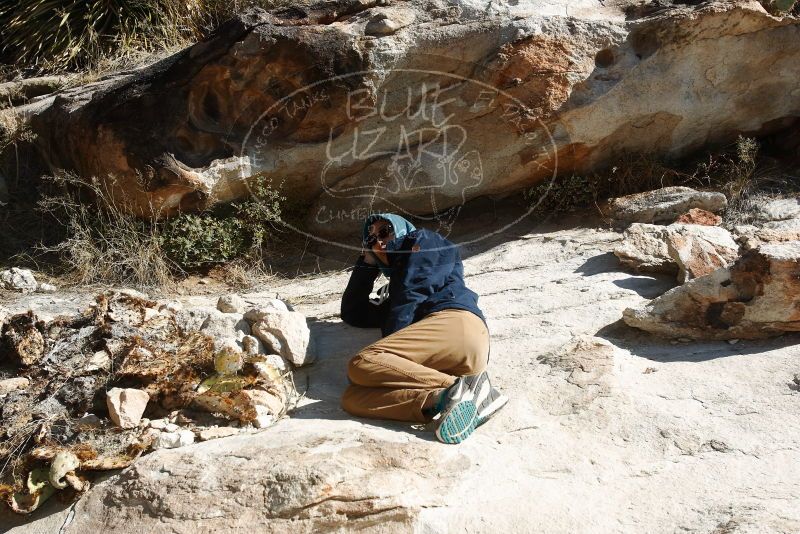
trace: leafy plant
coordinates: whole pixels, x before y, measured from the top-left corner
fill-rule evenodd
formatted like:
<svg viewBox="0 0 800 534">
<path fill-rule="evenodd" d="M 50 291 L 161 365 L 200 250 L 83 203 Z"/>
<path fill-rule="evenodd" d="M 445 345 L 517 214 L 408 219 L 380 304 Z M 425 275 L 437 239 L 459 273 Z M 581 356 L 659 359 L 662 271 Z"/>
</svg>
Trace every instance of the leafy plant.
<svg viewBox="0 0 800 534">
<path fill-rule="evenodd" d="M 265 180 L 256 180 L 251 186 L 251 197 L 245 201 L 221 208 L 215 211 L 199 214 L 182 214 L 163 223 L 160 234 L 163 248 L 170 258 L 183 268 L 194 269 L 215 264 L 223 263 L 239 258 L 258 255 L 268 240 L 271 234 L 272 223 L 281 220 L 281 203 L 286 199 L 269 186 Z"/>
</svg>

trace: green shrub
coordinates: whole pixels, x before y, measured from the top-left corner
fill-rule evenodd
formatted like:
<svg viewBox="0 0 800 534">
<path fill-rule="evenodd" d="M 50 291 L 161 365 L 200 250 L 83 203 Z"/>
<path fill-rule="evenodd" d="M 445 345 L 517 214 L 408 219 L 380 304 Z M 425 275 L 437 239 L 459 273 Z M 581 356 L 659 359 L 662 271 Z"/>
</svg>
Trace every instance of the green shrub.
<svg viewBox="0 0 800 534">
<path fill-rule="evenodd" d="M 162 247 L 171 260 L 183 268 L 190 270 L 230 261 L 234 259 L 258 256 L 271 235 L 272 223 L 281 220 L 281 203 L 286 199 L 262 180 L 256 180 L 251 186 L 251 198 L 245 201 L 222 207 L 214 211 L 200 214 L 182 214 L 161 224 L 160 234 Z"/>
<path fill-rule="evenodd" d="M 116 283 L 139 287 L 170 287 L 175 275 L 233 261 L 258 271 L 263 249 L 274 235 L 274 224 L 281 219 L 281 205 L 285 199 L 262 180 L 254 183 L 251 197 L 244 201 L 227 205 L 205 213 L 185 213 L 163 221 L 144 220 L 137 217 L 112 197 L 113 179 L 84 181 L 68 173 L 63 173 L 49 179 L 52 191 L 38 202 L 39 210 L 52 216 L 64 227 L 64 237 L 54 245 L 40 247 L 41 252 L 56 254 L 74 282 L 79 284 L 96 283 Z"/>
</svg>

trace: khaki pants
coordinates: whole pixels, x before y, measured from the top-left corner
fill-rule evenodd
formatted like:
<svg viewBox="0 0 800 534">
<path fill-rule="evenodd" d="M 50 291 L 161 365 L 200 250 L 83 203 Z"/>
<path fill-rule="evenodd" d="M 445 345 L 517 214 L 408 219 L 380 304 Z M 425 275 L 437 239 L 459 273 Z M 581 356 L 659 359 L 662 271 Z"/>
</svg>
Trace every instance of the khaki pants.
<svg viewBox="0 0 800 534">
<path fill-rule="evenodd" d="M 433 313 L 361 350 L 348 364 L 348 374 L 351 384 L 344 393 L 341 406 L 351 414 L 362 417 L 424 422 L 428 421 L 421 411 L 428 396 L 452 385 L 458 376 L 474 375 L 486 369 L 489 351 L 489 333 L 483 321 L 476 315 L 466 310 L 448 309 Z"/>
</svg>

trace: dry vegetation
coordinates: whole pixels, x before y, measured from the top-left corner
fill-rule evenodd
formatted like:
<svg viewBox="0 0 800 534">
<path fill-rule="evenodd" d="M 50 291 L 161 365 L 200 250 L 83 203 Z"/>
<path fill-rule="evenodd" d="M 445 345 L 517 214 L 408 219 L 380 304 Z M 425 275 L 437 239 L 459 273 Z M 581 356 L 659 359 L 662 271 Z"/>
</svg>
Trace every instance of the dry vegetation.
<svg viewBox="0 0 800 534">
<path fill-rule="evenodd" d="M 800 180 L 774 159 L 762 154 L 759 143 L 756 139 L 741 136 L 730 146 L 679 162 L 664 162 L 644 154 L 625 154 L 616 163 L 600 171 L 583 175 L 564 176 L 551 183 L 538 184 L 522 193 L 527 201 L 536 205 L 535 212 L 542 215 L 596 207 L 602 215 L 601 207 L 606 199 L 669 186 L 681 186 L 720 191 L 728 198 L 729 204 L 724 216 L 725 223 L 737 224 L 749 221 L 757 205 L 767 199 L 800 191 Z"/>
</svg>

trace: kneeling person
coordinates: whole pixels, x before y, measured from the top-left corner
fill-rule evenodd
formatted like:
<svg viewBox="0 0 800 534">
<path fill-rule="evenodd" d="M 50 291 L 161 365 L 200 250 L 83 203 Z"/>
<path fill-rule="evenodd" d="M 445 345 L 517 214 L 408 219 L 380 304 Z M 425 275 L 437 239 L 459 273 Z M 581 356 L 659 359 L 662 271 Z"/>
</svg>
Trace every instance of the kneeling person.
<svg viewBox="0 0 800 534">
<path fill-rule="evenodd" d="M 436 232 L 415 228 L 409 221 L 395 214 L 372 214 L 365 220 L 363 232 L 364 250 L 355 265 L 341 301 L 341 317 L 346 323 L 359 327 L 380 327 L 385 337 L 360 351 L 349 363 L 348 375 L 351 382 L 342 399 L 342 407 L 354 416 L 420 422 L 433 422 L 437 438 L 445 443 L 459 443 L 507 403 L 508 399 L 491 386 L 486 370 L 489 352 L 489 335 L 485 319 L 477 304 L 478 296 L 466 287 L 463 278 L 463 267 L 457 247 Z M 390 278 L 388 287 L 380 288 L 378 300 L 368 298 L 380 271 Z"/>
</svg>

